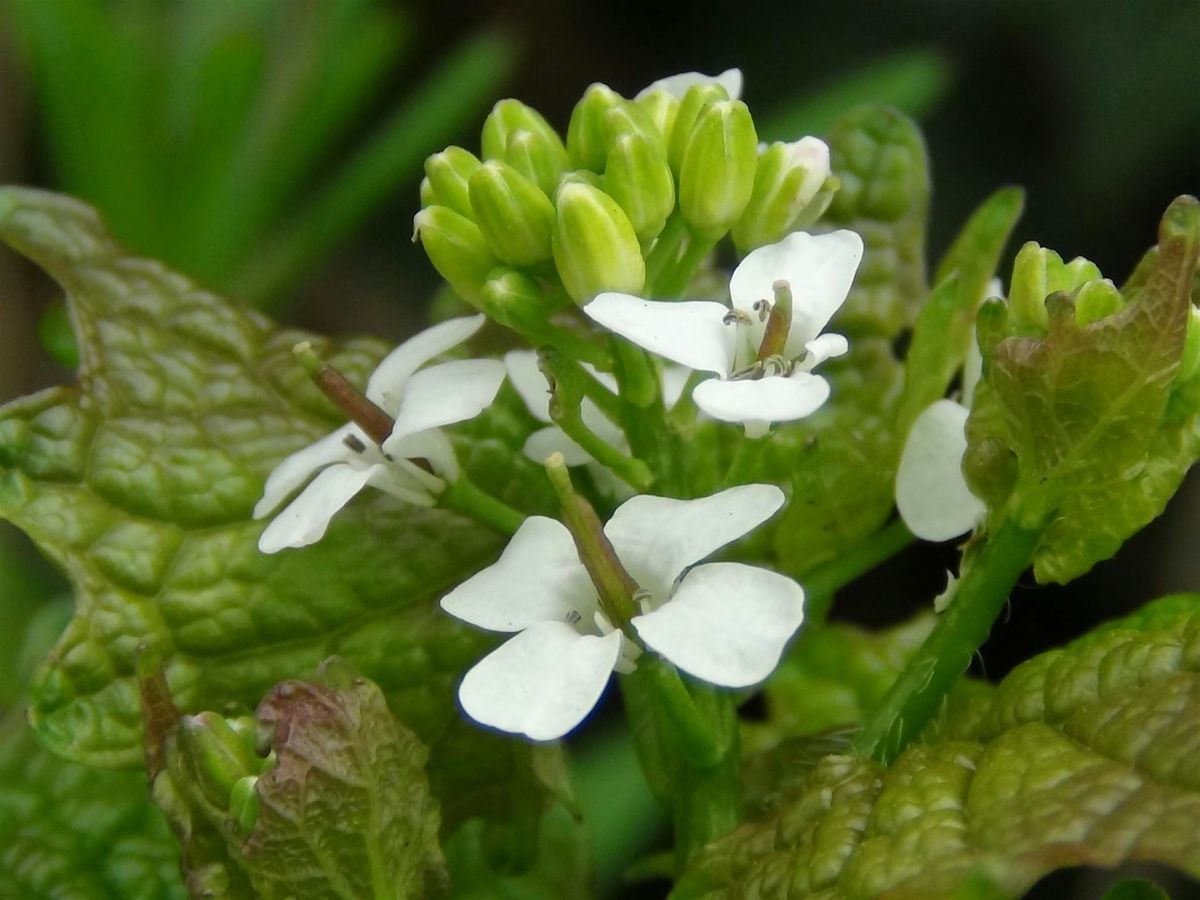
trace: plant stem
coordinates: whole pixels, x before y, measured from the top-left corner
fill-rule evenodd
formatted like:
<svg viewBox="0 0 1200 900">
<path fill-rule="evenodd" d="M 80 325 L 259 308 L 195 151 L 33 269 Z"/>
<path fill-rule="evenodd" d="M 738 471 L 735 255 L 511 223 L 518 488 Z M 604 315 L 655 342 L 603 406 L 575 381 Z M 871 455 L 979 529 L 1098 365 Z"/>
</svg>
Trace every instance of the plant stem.
<svg viewBox="0 0 1200 900">
<path fill-rule="evenodd" d="M 510 536 L 514 534 L 525 519 L 525 515 L 497 498 L 474 485 L 464 473 L 456 480 L 448 482 L 446 489 L 441 496 L 440 505 L 473 518 L 502 534 Z"/>
<path fill-rule="evenodd" d="M 939 618 L 933 630 L 905 667 L 854 743 L 857 752 L 884 764 L 890 763 L 919 733 L 938 710 L 945 696 L 968 667 L 974 654 L 984 642 L 1018 578 L 1030 563 L 1041 530 L 1026 530 L 1007 519 L 987 540 L 965 568 L 950 606 Z"/>
<path fill-rule="evenodd" d="M 675 211 L 667 221 L 646 259 L 646 275 L 645 284 L 647 296 L 655 296 L 658 291 L 658 283 L 665 272 L 673 268 L 678 260 L 680 247 L 688 235 L 687 227 L 679 212 Z"/>
<path fill-rule="evenodd" d="M 653 284 L 654 293 L 659 296 L 671 298 L 679 296 L 685 291 L 695 274 L 696 270 L 714 248 L 716 240 L 709 236 L 692 232 L 689 236 L 687 244 L 679 260 L 672 266 L 665 269 Z"/>
<path fill-rule="evenodd" d="M 808 629 L 823 624 L 828 615 L 836 591 L 902 550 L 916 539 L 901 520 L 897 519 L 828 562 L 820 565 L 798 578 L 806 591 L 805 624 Z"/>
<path fill-rule="evenodd" d="M 722 482 L 724 488 L 745 483 L 755 464 L 760 458 L 763 450 L 770 439 L 770 433 L 760 437 L 752 438 L 743 436 L 739 443 Z"/>
</svg>

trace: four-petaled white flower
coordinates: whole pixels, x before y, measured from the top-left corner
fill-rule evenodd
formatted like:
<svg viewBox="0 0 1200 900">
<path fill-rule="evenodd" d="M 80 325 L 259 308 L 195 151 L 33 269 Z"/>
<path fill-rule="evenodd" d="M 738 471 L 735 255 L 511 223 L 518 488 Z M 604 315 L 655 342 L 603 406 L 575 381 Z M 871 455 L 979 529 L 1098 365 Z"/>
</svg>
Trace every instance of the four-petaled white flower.
<svg viewBox="0 0 1200 900">
<path fill-rule="evenodd" d="M 701 410 L 720 420 L 744 423 L 747 436 L 762 436 L 772 423 L 802 418 L 817 410 L 830 395 L 829 383 L 811 370 L 823 360 L 846 353 L 848 346 L 844 336 L 820 332 L 844 302 L 863 252 L 862 240 L 855 232 L 840 230 L 819 236 L 797 231 L 778 242 L 754 250 L 741 261 L 729 281 L 733 309 L 712 301 L 653 301 L 615 292 L 601 293 L 583 309 L 593 320 L 644 348 L 690 368 L 715 373 L 720 377 L 700 383 L 692 395 Z M 782 355 L 758 360 L 777 281 L 786 283 L 792 294 L 791 324 Z"/>
<path fill-rule="evenodd" d="M 784 494 L 774 485 L 754 484 L 735 487 L 705 498 L 684 501 L 644 495 L 631 498 L 618 508 L 603 530 L 623 565 L 641 588 L 642 613 L 631 620 L 640 642 L 693 676 L 716 685 L 742 688 L 762 681 L 774 670 L 786 644 L 803 620 L 803 591 L 791 578 L 760 568 L 730 561 L 693 565 L 770 518 L 784 503 Z M 566 527 L 553 518 L 527 518 L 497 562 L 472 577 L 441 600 L 442 608 L 458 618 L 485 629 L 516 634 L 467 672 L 458 692 L 463 708 L 473 719 L 501 730 L 543 741 L 561 737 L 579 724 L 597 703 L 613 670 L 628 671 L 641 650 L 601 614 L 598 597 Z"/>
<path fill-rule="evenodd" d="M 717 84 L 724 88 L 728 94 L 730 100 L 739 100 L 743 84 L 743 74 L 739 68 L 730 68 L 715 76 L 710 76 L 694 71 L 682 73 L 656 80 L 638 93 L 634 99 L 639 99 L 657 90 L 661 90 L 681 100 L 690 87 L 697 84 Z"/>
<path fill-rule="evenodd" d="M 914 421 L 906 440 L 897 469 L 895 488 L 897 509 L 905 524 L 913 534 L 924 540 L 935 542 L 951 540 L 975 529 L 986 512 L 986 505 L 970 491 L 962 471 L 963 458 L 967 448 L 965 428 L 975 390 L 981 376 L 982 361 L 974 334 L 972 336 L 963 370 L 961 400 L 941 399 L 924 409 Z M 1001 296 L 1002 288 L 998 279 L 992 279 L 984 296 Z"/>
<path fill-rule="evenodd" d="M 432 506 L 448 480 L 457 480 L 459 472 L 452 446 L 440 427 L 475 417 L 492 402 L 505 376 L 504 364 L 496 360 L 456 360 L 422 369 L 423 364 L 463 343 L 485 323 L 483 315 L 448 320 L 418 334 L 398 346 L 382 361 L 369 379 L 365 395 L 395 420 L 391 434 L 380 447 L 355 423 L 348 424 L 284 459 L 270 475 L 254 512 L 255 519 L 269 515 L 303 484 L 308 486 L 263 530 L 258 548 L 265 553 L 306 546 L 320 540 L 333 516 L 368 484 L 415 505 Z M 409 460 L 427 459 L 432 473 Z"/>
</svg>

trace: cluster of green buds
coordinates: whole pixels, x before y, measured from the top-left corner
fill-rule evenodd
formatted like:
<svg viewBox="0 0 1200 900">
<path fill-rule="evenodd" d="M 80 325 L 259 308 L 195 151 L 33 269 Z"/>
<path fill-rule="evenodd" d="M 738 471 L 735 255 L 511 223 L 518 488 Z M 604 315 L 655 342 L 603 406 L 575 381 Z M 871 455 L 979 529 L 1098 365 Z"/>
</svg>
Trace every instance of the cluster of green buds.
<svg viewBox="0 0 1200 900">
<path fill-rule="evenodd" d="M 817 138 L 760 146 L 751 112 L 739 98 L 741 74 L 733 70 L 717 77 L 687 75 L 661 80 L 629 100 L 601 83 L 590 86 L 572 112 L 564 139 L 538 112 L 513 98 L 498 102 L 482 126 L 481 157 L 455 146 L 428 157 L 414 230 L 436 268 L 459 296 L 501 323 L 528 333 L 534 321 L 572 302 L 582 306 L 603 290 L 637 294 L 665 293 L 687 287 L 668 283 L 674 270 L 688 270 L 730 233 L 742 254 L 814 221 L 827 206 L 837 182 L 829 174 L 829 150 Z"/>
<path fill-rule="evenodd" d="M 185 715 L 180 718 L 173 747 L 174 765 L 183 767 L 188 782 L 198 786 L 206 803 L 217 810 L 225 810 L 230 821 L 240 834 L 249 834 L 258 818 L 259 802 L 256 786 L 260 775 L 274 764 L 273 754 L 265 757 L 258 754 L 256 722 L 249 716 L 228 719 L 210 711 L 193 715 Z"/>
</svg>

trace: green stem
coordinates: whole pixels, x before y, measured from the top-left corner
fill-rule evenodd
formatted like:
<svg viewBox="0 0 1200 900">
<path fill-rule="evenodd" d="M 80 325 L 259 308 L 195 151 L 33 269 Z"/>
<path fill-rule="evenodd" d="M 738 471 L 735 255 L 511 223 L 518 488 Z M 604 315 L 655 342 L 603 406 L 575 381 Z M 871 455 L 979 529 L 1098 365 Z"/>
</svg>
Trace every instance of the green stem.
<svg viewBox="0 0 1200 900">
<path fill-rule="evenodd" d="M 1006 520 L 986 541 L 964 570 L 949 608 L 940 616 L 933 630 L 905 667 L 891 689 L 871 716 L 854 744 L 856 751 L 887 765 L 915 738 L 940 707 L 944 698 L 968 667 L 974 654 L 984 642 L 1018 578 L 1029 565 L 1041 530 L 1026 530 Z"/>
<path fill-rule="evenodd" d="M 616 364 L 614 373 L 617 379 L 621 398 L 620 424 L 627 437 L 633 456 L 646 462 L 653 474 L 656 491 L 673 497 L 678 491 L 676 459 L 671 446 L 671 436 L 662 402 L 660 379 L 654 361 L 647 353 L 628 341 L 614 337 L 612 342 Z"/>
<path fill-rule="evenodd" d="M 683 253 L 677 262 L 663 271 L 653 284 L 653 295 L 670 298 L 681 296 L 692 280 L 696 271 L 714 248 L 719 237 L 715 239 L 708 235 L 691 233 Z"/>
<path fill-rule="evenodd" d="M 458 479 L 447 483 L 446 489 L 441 496 L 440 505 L 473 518 L 501 533 L 509 536 L 513 535 L 524 521 L 525 515 L 473 484 L 464 473 Z"/>
<path fill-rule="evenodd" d="M 891 523 L 830 561 L 816 567 L 806 574 L 797 577 L 805 589 L 805 626 L 810 629 L 823 623 L 827 617 L 836 591 L 910 545 L 915 539 L 902 520 L 897 519 Z"/>
<path fill-rule="evenodd" d="M 657 285 L 664 272 L 674 267 L 678 259 L 680 248 L 688 236 L 688 229 L 680 213 L 676 210 L 670 217 L 646 258 L 646 276 L 645 283 L 647 296 L 656 296 Z"/>
<path fill-rule="evenodd" d="M 761 437 L 753 438 L 743 436 L 739 443 L 722 482 L 725 487 L 746 483 L 770 438 L 770 433 Z"/>
</svg>

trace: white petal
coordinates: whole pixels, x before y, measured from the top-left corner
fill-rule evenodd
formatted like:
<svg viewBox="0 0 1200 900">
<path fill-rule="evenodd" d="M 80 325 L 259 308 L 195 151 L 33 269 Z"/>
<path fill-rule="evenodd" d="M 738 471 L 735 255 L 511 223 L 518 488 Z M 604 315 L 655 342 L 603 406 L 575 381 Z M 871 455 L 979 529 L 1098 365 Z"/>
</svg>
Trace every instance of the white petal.
<svg viewBox="0 0 1200 900">
<path fill-rule="evenodd" d="M 608 292 L 599 294 L 583 311 L 596 322 L 646 349 L 693 369 L 728 375 L 732 366 L 736 327 L 723 323 L 728 309 L 719 303 L 707 301 L 648 301 L 631 295 Z"/>
<path fill-rule="evenodd" d="M 271 513 L 299 487 L 310 479 L 317 470 L 338 462 L 348 462 L 356 454 L 344 443 L 347 437 L 355 437 L 367 448 L 374 444 L 353 422 L 348 424 L 283 459 L 270 474 L 265 484 L 262 498 L 256 504 L 253 514 L 254 518 L 262 518 Z"/>
<path fill-rule="evenodd" d="M 672 409 L 681 397 L 691 372 L 688 368 L 676 365 L 663 365 L 662 370 L 662 393 L 664 405 L 668 411 Z"/>
<path fill-rule="evenodd" d="M 755 684 L 767 678 L 779 663 L 784 647 L 803 621 L 804 592 L 794 580 L 765 569 L 737 563 L 713 563 L 696 567 L 685 576 L 672 598 L 659 609 L 631 620 L 645 644 L 691 675 L 716 685 L 739 688 Z"/>
<path fill-rule="evenodd" d="M 809 372 L 826 360 L 844 355 L 849 351 L 849 345 L 847 339 L 842 335 L 834 333 L 823 333 L 805 344 L 805 355 L 801 363 L 797 367 L 798 371 Z"/>
<path fill-rule="evenodd" d="M 299 548 L 317 542 L 324 534 L 332 517 L 350 501 L 371 479 L 378 466 L 359 468 L 344 464 L 335 464 L 326 468 L 316 476 L 294 501 L 275 517 L 260 536 L 258 545 L 261 552 L 269 554 L 287 548 Z"/>
<path fill-rule="evenodd" d="M 383 449 L 394 455 L 393 448 L 405 436 L 472 418 L 490 405 L 504 380 L 506 373 L 505 365 L 498 360 L 479 359 L 453 361 L 426 368 L 414 374 L 406 386 L 391 435 L 384 443 Z"/>
<path fill-rule="evenodd" d="M 716 83 L 725 88 L 731 100 L 740 99 L 744 76 L 739 68 L 730 68 L 715 76 L 709 76 L 695 71 L 682 73 L 656 80 L 638 93 L 635 99 L 640 98 L 656 90 L 663 90 L 680 100 L 690 87 L 695 84 L 703 84 Z"/>
<path fill-rule="evenodd" d="M 550 391 L 547 380 L 538 367 L 538 360 L 536 351 L 514 350 L 505 354 L 504 361 L 510 382 L 526 406 L 532 416 L 542 422 L 549 423 L 551 419 L 549 412 Z"/>
<path fill-rule="evenodd" d="M 570 438 L 556 425 L 550 425 L 531 434 L 524 443 L 523 452 L 528 458 L 540 464 L 555 452 L 561 453 L 567 466 L 582 465 L 594 459 L 586 451 Z"/>
<path fill-rule="evenodd" d="M 581 404 L 581 417 L 584 423 L 595 435 L 608 444 L 624 451 L 628 451 L 628 442 L 622 429 L 610 419 L 589 399 L 585 398 Z"/>
<path fill-rule="evenodd" d="M 826 234 L 816 235 L 796 231 L 776 243 L 758 248 L 747 255 L 735 269 L 730 282 L 731 299 L 737 308 L 752 312 L 754 303 L 761 299 L 773 299 L 775 281 L 786 280 L 791 287 L 793 302 L 792 325 L 785 351 L 789 357 L 799 356 L 805 344 L 815 338 L 845 301 L 863 252 L 862 239 L 855 233 L 845 229 Z"/>
<path fill-rule="evenodd" d="M 790 421 L 806 417 L 821 407 L 829 397 L 831 387 L 823 377 L 804 372 L 794 372 L 790 377 L 771 376 L 755 380 L 751 379 L 730 381 L 712 380 L 702 382 L 693 393 L 693 398 L 699 408 L 711 416 L 722 421 L 748 423 L 766 423 Z"/>
<path fill-rule="evenodd" d="M 393 457 L 390 468 L 402 469 L 410 479 L 416 482 L 425 490 L 437 494 L 443 489 L 445 480 L 457 480 L 459 469 L 451 442 L 441 430 L 435 428 L 402 437 L 388 442 L 389 452 Z M 407 461 L 418 458 L 427 460 L 437 474 L 432 474 Z"/>
<path fill-rule="evenodd" d="M 788 145 L 793 163 L 804 168 L 805 172 L 802 182 L 797 192 L 796 203 L 801 207 L 809 202 L 821 188 L 830 173 L 831 164 L 829 147 L 824 141 L 812 136 L 806 136 Z"/>
<path fill-rule="evenodd" d="M 518 631 L 538 622 L 555 621 L 564 622 L 576 612 L 589 621 L 597 603 L 595 590 L 578 556 L 571 535 L 559 521 L 534 515 L 523 522 L 497 562 L 474 575 L 441 599 L 441 607 L 451 615 L 482 628 L 507 632 Z"/>
<path fill-rule="evenodd" d="M 751 531 L 776 513 L 784 503 L 785 496 L 777 486 L 768 484 L 747 484 L 730 488 L 706 497 L 690 500 L 680 500 L 647 495 L 634 496 L 617 509 L 604 528 L 618 555 L 636 581 L 662 599 L 683 569 Z"/>
<path fill-rule="evenodd" d="M 483 314 L 447 320 L 417 334 L 402 343 L 389 353 L 375 370 L 369 380 L 366 393 L 369 398 L 394 416 L 404 388 L 411 375 L 427 362 L 464 342 L 479 330 L 486 320 Z"/>
<path fill-rule="evenodd" d="M 620 656 L 622 637 L 618 631 L 603 637 L 581 635 L 568 625 L 560 623 L 541 623 L 521 632 L 484 658 L 467 673 L 459 687 L 459 698 L 465 712 L 476 721 L 509 733 L 521 734 L 538 741 L 552 740 L 563 736 L 580 724 L 597 703 Z"/>
<path fill-rule="evenodd" d="M 901 455 L 896 478 L 896 501 L 902 520 L 915 535 L 927 541 L 945 541 L 970 531 L 987 509 L 985 505 L 971 493 L 966 484 L 961 467 L 967 444 L 964 429 L 969 410 L 954 401 L 944 399 L 936 402 L 922 412 L 913 424 Z"/>
</svg>

